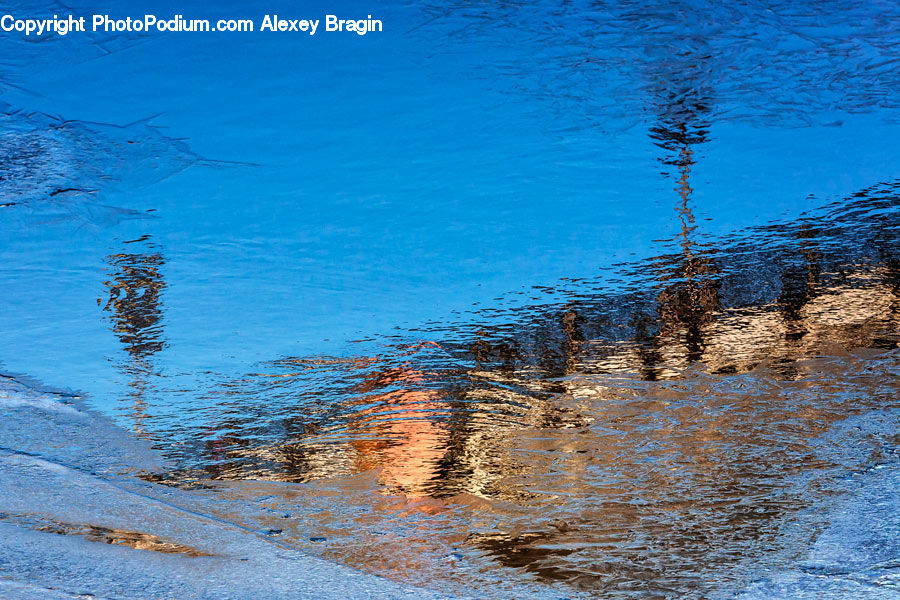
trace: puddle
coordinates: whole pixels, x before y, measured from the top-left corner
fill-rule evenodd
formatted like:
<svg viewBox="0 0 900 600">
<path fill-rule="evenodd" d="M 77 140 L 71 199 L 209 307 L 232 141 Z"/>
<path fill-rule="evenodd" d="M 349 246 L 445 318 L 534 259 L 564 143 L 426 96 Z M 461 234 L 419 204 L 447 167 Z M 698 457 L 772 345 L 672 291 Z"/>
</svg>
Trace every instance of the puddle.
<svg viewBox="0 0 900 600">
<path fill-rule="evenodd" d="M 365 570 L 426 585 L 449 581 L 478 594 L 503 593 L 496 569 L 502 566 L 509 586 L 559 586 L 559 593 L 616 597 L 705 598 L 726 589 L 740 589 L 762 573 L 787 565 L 827 524 L 821 508 L 848 491 L 840 481 L 846 474 L 896 459 L 898 303 L 895 185 L 870 189 L 818 215 L 733 236 L 714 249 L 704 247 L 624 267 L 644 279 L 623 293 L 584 294 L 591 284 L 580 281 L 580 294 L 552 303 L 489 312 L 484 321 L 432 327 L 449 341 L 394 346 L 389 353 L 345 359 L 288 357 L 263 364 L 240 379 L 220 381 L 205 399 L 205 428 L 187 432 L 176 423 L 160 445 L 183 469 L 157 474 L 155 480 L 188 487 L 204 486 L 226 518 L 281 532 L 278 538 Z M 871 417 L 865 429 L 846 432 L 840 441 L 827 437 L 855 414 Z M 168 421 L 152 417 L 145 421 L 148 431 Z"/>
<path fill-rule="evenodd" d="M 169 494 L 264 544 L 258 564 L 269 562 L 271 546 L 307 552 L 396 580 L 489 597 L 724 598 L 784 577 L 803 582 L 810 547 L 837 573 L 843 562 L 820 545 L 833 536 L 833 515 L 864 483 L 856 476 L 897 467 L 897 363 L 900 340 L 900 193 L 896 6 L 836 0 L 810 5 L 776 1 L 735 6 L 644 0 L 617 3 L 443 4 L 408 2 L 379 6 L 384 34 L 291 39 L 270 35 L 84 35 L 35 43 L 4 35 L 0 98 L 0 345 L 4 452 L 79 457 L 103 478 L 140 476 L 141 493 Z M 166 541 L 167 530 L 133 525 L 160 535 L 79 524 L 96 518 L 22 517 L 14 524 L 112 544 L 192 556 L 204 553 Z M 198 7 L 186 18 L 295 11 L 287 2 Z M 163 509 L 160 523 L 178 533 L 184 514 Z M 70 12 L 53 1 L 17 9 Z M 859 558 L 859 572 L 889 577 Z M 100 427 L 91 410 L 116 420 Z M 889 546 L 877 564 L 893 564 Z"/>
</svg>

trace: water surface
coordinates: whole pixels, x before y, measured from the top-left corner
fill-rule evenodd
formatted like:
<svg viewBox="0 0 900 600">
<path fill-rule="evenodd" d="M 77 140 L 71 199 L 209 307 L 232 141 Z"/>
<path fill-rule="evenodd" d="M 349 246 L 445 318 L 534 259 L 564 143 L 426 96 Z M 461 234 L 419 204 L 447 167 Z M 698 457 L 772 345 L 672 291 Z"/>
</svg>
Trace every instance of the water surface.
<svg viewBox="0 0 900 600">
<path fill-rule="evenodd" d="M 794 562 L 824 526 L 833 500 L 853 490 L 847 475 L 895 461 L 897 445 L 898 241 L 897 7 L 890 3 L 644 2 L 620 3 L 389 3 L 378 6 L 384 34 L 339 36 L 90 34 L 35 41 L 5 35 L 0 125 L 1 362 L 8 375 L 75 392 L 161 453 L 167 466 L 143 470 L 145 479 L 192 490 L 229 520 L 278 534 L 284 542 L 389 577 L 483 595 L 510 595 L 523 584 L 538 593 L 608 597 L 722 597 Z M 337 7 L 251 4 L 207 6 L 197 3 L 171 9 L 190 17 L 253 17 L 276 12 L 298 18 Z M 71 11 L 49 4 L 13 7 L 17 13 Z M 374 15 L 372 6 L 347 4 L 340 11 Z"/>
</svg>

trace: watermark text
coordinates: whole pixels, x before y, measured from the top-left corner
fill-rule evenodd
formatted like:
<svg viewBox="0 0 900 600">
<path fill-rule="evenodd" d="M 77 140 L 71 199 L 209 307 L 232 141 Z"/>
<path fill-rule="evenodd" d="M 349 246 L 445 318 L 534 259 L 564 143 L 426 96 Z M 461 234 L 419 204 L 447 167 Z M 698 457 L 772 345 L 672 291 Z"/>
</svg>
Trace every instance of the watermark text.
<svg viewBox="0 0 900 600">
<path fill-rule="evenodd" d="M 132 32 L 143 33 L 186 32 L 216 32 L 239 33 L 261 32 L 284 33 L 304 33 L 312 37 L 318 32 L 347 32 L 361 35 L 383 32 L 383 21 L 368 15 L 364 18 L 342 18 L 332 14 L 327 14 L 320 18 L 289 18 L 277 15 L 266 15 L 259 19 L 191 19 L 179 14 L 165 17 L 149 14 L 138 16 L 115 17 L 107 14 L 96 14 L 89 17 L 69 15 L 63 16 L 54 15 L 50 18 L 23 18 L 10 14 L 5 14 L 0 17 L 0 31 L 38 37 L 49 35 L 67 36 L 72 33 L 99 32 L 107 33 Z"/>
</svg>

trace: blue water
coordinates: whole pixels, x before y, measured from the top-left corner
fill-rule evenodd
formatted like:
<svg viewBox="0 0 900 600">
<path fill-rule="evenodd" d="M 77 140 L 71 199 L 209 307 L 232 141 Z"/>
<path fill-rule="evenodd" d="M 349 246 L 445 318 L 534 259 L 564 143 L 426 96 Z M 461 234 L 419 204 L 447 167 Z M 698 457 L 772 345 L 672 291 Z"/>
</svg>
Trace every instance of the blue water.
<svg viewBox="0 0 900 600">
<path fill-rule="evenodd" d="M 325 411 L 324 424 L 345 433 L 344 403 L 365 391 L 366 375 L 314 371 L 280 393 L 253 378 L 291 373 L 296 360 L 351 360 L 376 356 L 394 369 L 395 347 L 435 341 L 460 369 L 472 358 L 463 351 L 485 319 L 524 341 L 523 327 L 563 304 L 559 296 L 587 298 L 654 288 L 655 258 L 703 247 L 726 274 L 733 262 L 737 293 L 720 292 L 717 317 L 696 317 L 703 328 L 730 309 L 790 304 L 784 255 L 806 256 L 799 226 L 809 218 L 821 242 L 823 298 L 844 285 L 834 273 L 880 282 L 868 316 L 834 335 L 847 349 L 896 347 L 896 300 L 886 300 L 896 259 L 896 181 L 900 176 L 900 81 L 896 75 L 899 7 L 890 2 L 743 2 L 727 8 L 713 2 L 642 2 L 613 3 L 342 3 L 234 2 L 154 3 L 149 12 L 199 18 L 320 17 L 328 12 L 380 18 L 385 31 L 371 34 L 81 34 L 37 40 L 2 34 L 0 71 L 2 190 L 0 198 L 0 359 L 3 371 L 73 392 L 193 469 L 217 459 L 165 447 L 168 436 L 192 447 L 198 431 L 223 430 L 264 446 L 301 435 L 283 423 Z M 0 13 L 143 15 L 145 5 L 101 2 L 92 5 L 14 4 Z M 768 251 L 766 227 L 784 228 L 785 252 Z M 816 356 L 816 348 L 775 345 L 792 359 Z M 587 359 L 538 380 L 592 371 Z M 686 362 L 658 358 L 681 369 L 716 357 L 688 352 Z M 873 204 L 854 205 L 855 193 L 875 187 Z M 759 251 L 759 267 L 748 268 L 742 257 Z M 672 346 L 663 323 L 657 347 Z M 841 221 L 844 206 L 864 215 Z M 538 350 L 519 364 L 542 363 Z M 223 415 L 254 415 L 236 424 Z M 649 318 L 666 322 L 664 306 Z M 728 372 L 751 369 L 750 358 Z M 690 329 L 690 315 L 672 320 Z"/>
<path fill-rule="evenodd" d="M 144 236 L 165 255 L 165 349 L 153 359 L 165 373 L 226 372 L 281 355 L 353 352 L 346 342 L 437 319 L 522 288 L 596 275 L 603 266 L 655 254 L 655 241 L 675 233 L 673 182 L 660 174 L 659 150 L 651 138 L 654 69 L 678 78 L 679 61 L 656 55 L 669 45 L 685 44 L 695 53 L 690 18 L 700 18 L 701 7 L 659 8 L 664 31 L 653 32 L 653 18 L 602 23 L 604 10 L 501 9 L 447 8 L 445 17 L 420 5 L 379 6 L 387 27 L 383 35 L 299 37 L 273 34 L 92 35 L 28 43 L 7 35 L 6 101 L 18 110 L 47 112 L 67 120 L 125 125 L 147 119 L 160 143 L 137 166 L 97 156 L 114 181 L 90 181 L 91 200 L 111 209 L 65 215 L 47 228 L 42 217 L 15 219 L 3 237 L 4 264 L 18 271 L 5 282 L 10 308 L 3 311 L 7 369 L 91 394 L 107 407 L 121 390 L 113 381 L 121 351 L 94 303 L 104 292 L 104 257 L 124 250 L 124 242 Z M 862 116 L 824 110 L 848 100 L 830 92 L 823 107 L 808 106 L 801 90 L 777 87 L 764 68 L 760 85 L 774 98 L 758 118 L 743 102 L 759 102 L 751 79 L 746 90 L 725 88 L 694 175 L 694 210 L 705 234 L 723 233 L 801 211 L 897 175 L 896 127 L 876 105 Z M 179 6 L 179 15 L 262 15 L 279 11 L 266 5 Z M 705 77 L 707 86 L 733 85 L 735 65 L 712 58 L 682 77 Z M 848 90 L 859 78 L 880 101 L 891 72 L 878 69 L 872 76 L 851 71 L 846 82 L 825 82 Z M 580 74 L 575 58 L 597 52 L 599 64 Z M 795 18 L 822 35 L 830 32 L 816 17 Z M 709 42 L 725 44 L 739 35 L 722 27 Z M 566 28 L 584 19 L 602 22 L 594 32 Z M 745 42 L 751 51 L 773 54 L 762 39 Z M 887 54 L 860 44 L 873 64 Z M 130 136 L 128 129 L 99 132 L 119 141 Z M 764 127 L 777 116 L 788 122 L 782 127 Z M 347 4 L 341 11 L 356 14 L 363 8 Z M 99 5 L 75 13 L 107 12 Z M 607 46 L 624 37 L 632 46 Z M 864 30 L 886 40 L 888 31 Z M 810 63 L 817 56 L 796 51 Z M 668 21 L 672 13 L 689 21 Z"/>
</svg>

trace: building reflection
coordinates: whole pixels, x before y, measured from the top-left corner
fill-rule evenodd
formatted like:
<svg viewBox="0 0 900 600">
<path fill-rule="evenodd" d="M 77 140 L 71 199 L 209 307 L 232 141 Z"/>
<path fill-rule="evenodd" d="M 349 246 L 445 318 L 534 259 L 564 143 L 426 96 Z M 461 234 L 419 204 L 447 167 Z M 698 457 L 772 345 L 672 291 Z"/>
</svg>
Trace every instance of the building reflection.
<svg viewBox="0 0 900 600">
<path fill-rule="evenodd" d="M 205 476 L 217 479 L 272 479 L 303 482 L 374 470 L 384 491 L 413 500 L 438 500 L 463 493 L 484 494 L 495 481 L 488 475 L 496 470 L 497 449 L 489 438 L 513 427 L 555 428 L 583 426 L 583 419 L 573 411 L 553 404 L 550 393 L 503 381 L 490 371 L 479 372 L 459 365 L 444 365 L 426 371 L 428 362 L 436 366 L 435 356 L 447 359 L 438 345 L 399 346 L 393 354 L 350 360 L 321 361 L 290 357 L 269 364 L 267 370 L 228 385 L 229 414 L 211 430 L 221 432 L 203 442 L 201 460 Z M 258 405 L 249 398 L 268 397 L 266 405 Z M 272 443 L 251 443 L 250 438 Z"/>
<path fill-rule="evenodd" d="M 748 230 L 713 247 L 703 244 L 692 204 L 692 177 L 700 148 L 708 140 L 710 94 L 702 85 L 703 58 L 687 56 L 652 95 L 656 121 L 649 134 L 660 151 L 659 162 L 674 185 L 676 235 L 671 252 L 630 267 L 630 287 L 618 293 L 605 292 L 602 281 L 583 284 L 576 298 L 508 311 L 483 322 L 449 324 L 430 333 L 439 343 L 394 346 L 377 355 L 345 359 L 286 357 L 263 365 L 259 372 L 221 383 L 212 397 L 220 404 L 206 430 L 182 441 L 182 471 L 165 475 L 173 481 L 271 480 L 313 484 L 368 473 L 373 477 L 372 497 L 393 497 L 383 518 L 402 507 L 451 523 L 452 507 L 482 501 L 504 521 L 519 525 L 476 529 L 458 521 L 468 545 L 508 566 L 587 589 L 671 597 L 666 590 L 701 590 L 737 562 L 776 546 L 781 522 L 806 505 L 794 482 L 814 479 L 832 466 L 816 447 L 816 438 L 849 415 L 885 405 L 891 393 L 877 375 L 856 372 L 850 363 L 828 365 L 827 381 L 852 380 L 865 392 L 830 394 L 806 360 L 861 349 L 894 350 L 900 341 L 898 183 L 882 183 L 836 203 L 820 216 Z M 149 253 L 110 257 L 115 271 L 109 301 L 118 335 L 133 358 L 136 415 L 149 356 L 160 349 L 160 255 Z M 345 522 L 350 530 L 371 522 L 372 506 Z M 372 550 L 356 563 L 392 552 L 373 540 Z M 744 385 L 737 376 L 756 370 L 753 381 Z"/>
<path fill-rule="evenodd" d="M 514 309 L 492 306 L 491 316 L 439 326 L 427 334 L 436 344 L 390 346 L 377 355 L 348 358 L 282 357 L 238 379 L 218 382 L 210 397 L 217 404 L 205 431 L 179 432 L 182 470 L 164 475 L 177 483 L 268 480 L 312 484 L 370 474 L 367 503 L 343 522 L 372 547 L 357 566 L 409 551 L 410 536 L 389 547 L 383 523 L 403 527 L 389 513 L 401 505 L 444 519 L 459 506 L 486 506 L 494 524 L 476 528 L 467 515 L 455 524 L 468 544 L 506 566 L 610 595 L 649 597 L 700 597 L 744 560 L 754 560 L 776 545 L 784 521 L 801 509 L 843 457 L 824 454 L 816 439 L 847 416 L 887 406 L 897 393 L 882 369 L 843 358 L 850 351 L 895 350 L 900 342 L 900 183 L 887 181 L 836 202 L 818 215 L 752 229 L 704 245 L 693 206 L 695 172 L 702 149 L 709 139 L 715 94 L 706 79 L 715 71 L 701 38 L 685 28 L 683 40 L 664 28 L 648 55 L 665 57 L 643 63 L 650 138 L 659 150 L 659 163 L 673 185 L 675 236 L 671 251 L 625 269 L 626 289 L 610 293 L 602 280 L 551 290 L 567 300 Z M 157 325 L 160 311 L 139 322 L 116 316 L 122 343 Z M 285 507 L 296 488 L 265 487 L 267 507 Z M 659 28 L 637 9 L 627 22 L 652 37 Z M 658 5 L 657 23 L 679 22 L 669 5 Z M 336 527 L 331 506 L 319 526 Z M 373 518 L 385 496 L 399 499 Z M 143 265 L 147 255 L 125 255 L 129 264 Z M 287 522 L 299 533 L 307 525 Z"/>
<path fill-rule="evenodd" d="M 111 328 L 128 355 L 128 359 L 121 365 L 121 370 L 129 379 L 128 415 L 134 425 L 134 432 L 141 437 L 146 435 L 145 428 L 147 396 L 152 389 L 152 379 L 155 373 L 151 357 L 165 347 L 162 322 L 163 310 L 161 297 L 166 285 L 161 272 L 165 260 L 146 237 L 125 243 L 145 246 L 146 252 L 127 252 L 109 255 L 107 259 L 109 279 L 104 282 L 108 296 L 102 310 L 110 312 Z"/>
<path fill-rule="evenodd" d="M 441 466 L 447 455 L 450 444 L 450 433 L 446 420 L 454 413 L 439 389 L 428 389 L 425 374 L 406 361 L 380 370 L 369 370 L 374 364 L 374 360 L 357 361 L 356 366 L 363 369 L 360 381 L 353 390 L 359 395 L 347 404 L 354 412 L 354 416 L 346 425 L 346 431 L 354 456 L 352 469 L 356 471 L 379 470 L 379 484 L 412 500 L 430 497 L 434 487 L 441 479 Z M 405 349 L 398 354 L 414 356 L 414 349 Z"/>
<path fill-rule="evenodd" d="M 185 437 L 179 447 L 184 470 L 164 475 L 173 482 L 272 480 L 311 484 L 370 474 L 370 504 L 343 523 L 348 530 L 384 527 L 373 514 L 377 505 L 385 518 L 412 509 L 464 535 L 468 545 L 506 565 L 593 590 L 609 590 L 621 585 L 704 589 L 702 581 L 685 582 L 685 574 L 732 568 L 752 548 L 774 547 L 782 520 L 806 505 L 794 482 L 814 479 L 832 467 L 817 449 L 816 438 L 849 415 L 883 406 L 896 393 L 880 371 L 839 358 L 813 368 L 807 359 L 869 348 L 872 353 L 897 348 L 900 337 L 898 263 L 898 183 L 876 185 L 826 209 L 823 215 L 751 230 L 712 249 L 696 242 L 690 210 L 691 144 L 678 136 L 662 155 L 675 166 L 679 232 L 675 252 L 634 266 L 632 288 L 620 293 L 597 292 L 552 304 L 508 311 L 505 318 L 450 325 L 430 335 L 445 342 L 395 346 L 377 355 L 353 358 L 282 357 L 239 379 L 219 382 L 212 398 L 218 404 L 206 430 Z M 158 333 L 159 304 L 137 299 L 159 297 L 161 259 L 151 253 L 123 258 L 113 288 L 116 328 L 138 365 L 158 349 Z M 519 524 L 478 529 L 452 519 L 459 506 L 488 505 L 498 521 Z M 355 565 L 388 560 L 390 538 L 373 535 L 369 551 L 354 550 Z M 837 380 L 864 391 L 829 392 Z M 125 317 L 145 308 L 149 318 Z M 379 504 L 377 498 L 396 498 L 393 504 Z"/>
<path fill-rule="evenodd" d="M 689 590 L 700 598 L 714 577 L 776 545 L 782 522 L 806 505 L 796 481 L 813 481 L 834 466 L 816 445 L 816 438 L 849 415 L 885 406 L 893 392 L 879 375 L 840 361 L 812 368 L 807 359 L 863 349 L 892 351 L 900 341 L 900 242 L 898 182 L 884 182 L 835 203 L 820 215 L 748 230 L 711 247 L 703 243 L 694 212 L 692 178 L 700 149 L 708 139 L 711 93 L 703 87 L 701 55 L 688 55 L 666 72 L 651 95 L 656 121 L 649 134 L 660 151 L 659 162 L 673 183 L 676 233 L 671 252 L 631 266 L 625 291 L 606 292 L 602 281 L 582 283 L 577 295 L 564 301 L 494 312 L 489 320 L 446 324 L 428 334 L 439 343 L 394 346 L 377 355 L 346 359 L 283 357 L 240 379 L 221 382 L 212 396 L 219 404 L 206 430 L 185 438 L 179 448 L 183 471 L 165 474 L 171 481 L 271 480 L 312 484 L 371 473 L 370 497 L 398 499 L 383 510 L 385 520 L 400 506 L 451 523 L 452 507 L 482 502 L 506 525 L 475 529 L 464 521 L 447 526 L 463 531 L 467 544 L 504 565 L 591 590 L 671 598 L 670 590 Z M 160 255 L 151 253 L 114 256 L 110 301 L 117 333 L 138 366 L 160 348 Z M 372 549 L 357 564 L 404 549 L 372 538 Z M 374 501 L 344 523 L 353 530 L 372 522 Z M 851 393 L 828 391 L 834 380 L 861 386 Z M 141 378 L 135 379 L 135 399 L 142 397 Z M 739 378 L 755 370 L 752 382 Z"/>
</svg>

